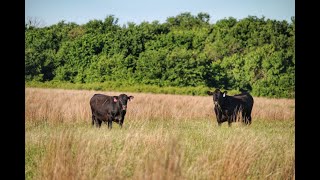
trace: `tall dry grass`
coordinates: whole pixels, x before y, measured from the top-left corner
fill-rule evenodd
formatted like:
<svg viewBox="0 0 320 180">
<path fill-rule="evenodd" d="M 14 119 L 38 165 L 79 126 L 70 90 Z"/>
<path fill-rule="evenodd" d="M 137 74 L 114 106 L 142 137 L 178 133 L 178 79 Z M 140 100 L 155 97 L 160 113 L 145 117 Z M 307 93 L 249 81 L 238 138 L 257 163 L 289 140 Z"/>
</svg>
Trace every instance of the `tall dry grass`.
<svg viewBox="0 0 320 180">
<path fill-rule="evenodd" d="M 109 95 L 119 95 L 121 92 L 109 92 L 81 90 L 62 90 L 27 88 L 26 91 L 26 111 L 25 116 L 27 121 L 44 121 L 52 123 L 61 122 L 65 123 L 72 122 L 91 122 L 91 112 L 89 104 L 90 98 L 96 93 L 101 93 Z M 176 120 L 205 119 L 215 119 L 215 116 L 213 112 L 213 103 L 211 95 L 207 97 L 195 96 L 149 94 L 143 93 L 139 94 L 135 93 L 127 93 L 127 95 L 132 95 L 135 97 L 133 101 L 129 102 L 127 114 L 125 118 L 126 120 L 135 121 L 141 121 L 158 119 L 163 120 L 169 119 Z M 294 118 L 295 104 L 293 99 L 270 99 L 258 97 L 254 97 L 254 104 L 252 113 L 253 123 L 257 120 L 293 120 Z"/>
<path fill-rule="evenodd" d="M 26 173 L 27 179 L 84 179 L 223 179 L 294 179 L 294 100 L 282 99 L 270 99 L 254 97 L 255 102 L 252 115 L 253 119 L 252 125 L 246 127 L 236 122 L 230 129 L 226 126 L 218 127 L 214 116 L 212 98 L 191 96 L 127 93 L 136 97 L 129 104 L 123 130 L 116 126 L 110 131 L 105 125 L 98 129 L 91 126 L 91 115 L 89 101 L 93 94 L 98 93 L 113 95 L 118 95 L 118 92 L 38 89 L 34 88 L 26 88 Z"/>
</svg>

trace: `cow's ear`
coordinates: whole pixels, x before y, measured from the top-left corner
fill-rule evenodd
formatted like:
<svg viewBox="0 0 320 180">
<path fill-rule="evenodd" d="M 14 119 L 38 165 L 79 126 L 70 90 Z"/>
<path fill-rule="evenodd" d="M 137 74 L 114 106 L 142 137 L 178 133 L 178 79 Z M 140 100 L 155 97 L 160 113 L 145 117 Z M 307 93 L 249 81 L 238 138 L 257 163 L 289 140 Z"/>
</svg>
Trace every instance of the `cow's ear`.
<svg viewBox="0 0 320 180">
<path fill-rule="evenodd" d="M 118 100 L 118 98 L 114 96 L 113 99 L 114 102 L 117 102 Z"/>
<path fill-rule="evenodd" d="M 225 97 L 227 93 L 227 91 L 224 91 L 223 93 L 223 97 Z"/>
<path fill-rule="evenodd" d="M 207 91 L 208 96 L 209 95 L 213 95 L 213 92 L 209 91 Z"/>
<path fill-rule="evenodd" d="M 135 96 L 128 96 L 130 102 L 131 101 L 132 101 L 134 97 Z"/>
</svg>

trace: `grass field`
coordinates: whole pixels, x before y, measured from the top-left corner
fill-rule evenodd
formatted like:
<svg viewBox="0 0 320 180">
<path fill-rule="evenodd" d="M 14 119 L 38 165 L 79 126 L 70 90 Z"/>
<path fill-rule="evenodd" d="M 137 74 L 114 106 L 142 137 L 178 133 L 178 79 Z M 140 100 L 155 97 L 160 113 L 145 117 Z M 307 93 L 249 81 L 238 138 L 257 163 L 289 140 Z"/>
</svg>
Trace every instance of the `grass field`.
<svg viewBox="0 0 320 180">
<path fill-rule="evenodd" d="M 106 123 L 99 129 L 91 126 L 91 115 L 89 101 L 93 94 L 100 93 L 119 96 L 120 92 L 107 92 L 99 91 L 26 88 L 26 107 L 25 118 L 26 122 L 25 169 L 26 179 L 141 179 L 295 179 L 295 156 L 294 145 L 295 123 L 294 119 L 295 109 L 294 99 L 271 99 L 254 97 L 255 102 L 252 115 L 253 119 L 251 126 L 245 126 L 240 123 L 233 123 L 230 129 L 226 123 L 218 127 L 213 110 L 212 97 L 152 94 L 142 93 L 125 93 L 135 97 L 133 101 L 128 103 L 128 110 L 122 130 L 115 123 L 112 130 L 108 130 Z"/>
</svg>

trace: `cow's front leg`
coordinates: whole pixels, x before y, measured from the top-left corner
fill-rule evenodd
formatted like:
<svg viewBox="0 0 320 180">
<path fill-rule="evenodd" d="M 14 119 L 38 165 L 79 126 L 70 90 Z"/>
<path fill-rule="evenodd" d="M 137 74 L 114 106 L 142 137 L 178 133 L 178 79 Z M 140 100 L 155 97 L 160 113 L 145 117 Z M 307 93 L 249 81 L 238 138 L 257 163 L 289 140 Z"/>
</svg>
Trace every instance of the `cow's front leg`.
<svg viewBox="0 0 320 180">
<path fill-rule="evenodd" d="M 228 120 L 228 127 L 231 127 L 231 124 L 233 120 L 233 116 L 229 116 L 227 122 Z"/>
<path fill-rule="evenodd" d="M 121 111 L 119 121 L 120 128 L 122 129 L 123 121 L 124 123 L 124 116 L 125 118 L 126 111 Z"/>
<path fill-rule="evenodd" d="M 119 122 L 120 127 L 122 130 L 123 120 L 124 119 L 120 119 Z"/>
<path fill-rule="evenodd" d="M 219 127 L 220 127 L 222 122 L 223 122 L 222 115 L 222 113 L 215 107 L 214 106 L 214 111 L 216 115 L 216 119 Z"/>
</svg>

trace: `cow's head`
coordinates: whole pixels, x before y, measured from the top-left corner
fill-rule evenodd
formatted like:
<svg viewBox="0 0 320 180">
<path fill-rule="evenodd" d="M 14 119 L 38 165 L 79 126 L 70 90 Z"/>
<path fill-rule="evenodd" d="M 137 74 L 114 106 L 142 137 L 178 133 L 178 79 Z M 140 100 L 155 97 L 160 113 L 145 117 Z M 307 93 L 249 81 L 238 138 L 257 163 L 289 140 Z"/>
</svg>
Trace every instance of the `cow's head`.
<svg viewBox="0 0 320 180">
<path fill-rule="evenodd" d="M 120 104 L 122 108 L 122 110 L 126 110 L 127 108 L 127 103 L 129 99 L 129 101 L 131 100 L 135 97 L 133 96 L 128 96 L 125 94 L 121 94 L 117 97 L 119 98 L 114 102 L 119 101 Z"/>
<path fill-rule="evenodd" d="M 215 105 L 219 105 L 223 104 L 223 102 L 226 96 L 227 92 L 228 91 L 221 92 L 220 89 L 216 89 L 214 92 L 208 91 L 207 92 L 208 95 L 213 95 L 213 101 Z"/>
</svg>

